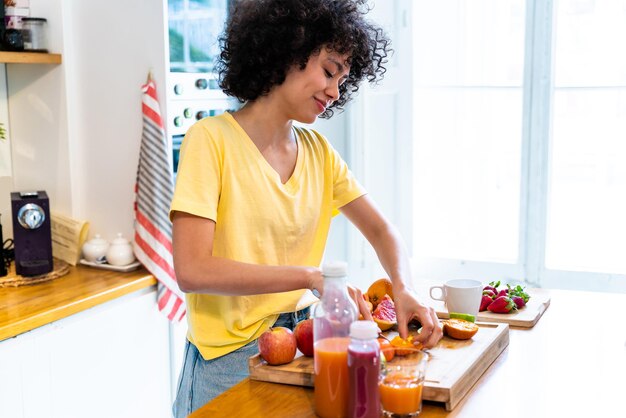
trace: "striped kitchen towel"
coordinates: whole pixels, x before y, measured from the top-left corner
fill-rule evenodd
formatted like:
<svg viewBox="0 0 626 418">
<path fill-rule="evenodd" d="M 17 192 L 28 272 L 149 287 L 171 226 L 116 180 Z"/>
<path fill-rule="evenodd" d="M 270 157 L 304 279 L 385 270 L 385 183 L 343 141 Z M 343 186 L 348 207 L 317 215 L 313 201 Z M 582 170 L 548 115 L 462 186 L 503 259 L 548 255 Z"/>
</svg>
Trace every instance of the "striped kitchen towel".
<svg viewBox="0 0 626 418">
<path fill-rule="evenodd" d="M 172 226 L 168 215 L 173 193 L 173 176 L 168 157 L 168 147 L 154 81 L 150 75 L 148 81 L 142 88 L 143 94 L 142 100 L 143 128 L 135 190 L 134 252 L 137 258 L 158 281 L 157 303 L 159 310 L 167 316 L 170 321 L 180 321 L 185 315 L 186 311 L 183 294 L 178 287 L 173 266 L 172 243 Z"/>
</svg>

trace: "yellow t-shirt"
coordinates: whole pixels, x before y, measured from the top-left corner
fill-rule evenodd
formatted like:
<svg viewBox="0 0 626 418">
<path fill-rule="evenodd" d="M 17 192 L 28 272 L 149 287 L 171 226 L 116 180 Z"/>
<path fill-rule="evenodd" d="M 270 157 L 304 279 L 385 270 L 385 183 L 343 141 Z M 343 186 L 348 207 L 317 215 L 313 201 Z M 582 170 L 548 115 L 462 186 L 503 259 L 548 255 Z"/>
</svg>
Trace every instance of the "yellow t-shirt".
<svg viewBox="0 0 626 418">
<path fill-rule="evenodd" d="M 285 184 L 241 127 L 229 113 L 203 119 L 189 129 L 182 144 L 175 191 L 170 211 L 181 211 L 216 221 L 213 249 L 213 255 L 238 261 L 266 265 L 291 265 L 320 266 L 332 217 L 338 213 L 338 209 L 365 193 L 339 155 L 325 138 L 314 130 L 294 127 L 298 150 L 296 165 L 293 174 Z M 188 337 L 206 360 L 227 354 L 247 344 L 273 325 L 280 313 L 294 311 L 308 289 L 289 292 L 246 296 L 228 296 L 190 293 L 186 295 L 189 330 Z"/>
</svg>

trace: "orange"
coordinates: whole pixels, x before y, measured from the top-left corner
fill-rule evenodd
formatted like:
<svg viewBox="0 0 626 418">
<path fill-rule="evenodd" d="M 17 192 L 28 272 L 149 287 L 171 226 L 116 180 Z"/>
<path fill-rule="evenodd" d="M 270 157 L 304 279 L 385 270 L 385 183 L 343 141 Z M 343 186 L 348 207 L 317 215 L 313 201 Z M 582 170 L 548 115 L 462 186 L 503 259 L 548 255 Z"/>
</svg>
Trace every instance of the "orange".
<svg viewBox="0 0 626 418">
<path fill-rule="evenodd" d="M 377 306 L 372 313 L 373 320 L 374 320 L 382 331 L 388 330 L 395 325 L 397 320 L 396 315 L 394 303 L 389 295 L 384 295 L 383 299 L 379 302 Z"/>
<path fill-rule="evenodd" d="M 462 340 L 466 340 L 472 338 L 478 331 L 479 327 L 474 323 L 461 319 L 448 319 L 443 321 L 443 332 L 450 337 L 455 339 Z"/>
<path fill-rule="evenodd" d="M 382 338 L 377 338 L 380 348 L 381 352 L 385 357 L 386 361 L 391 361 L 395 356 L 395 351 L 392 346 L 388 339 Z"/>
<path fill-rule="evenodd" d="M 415 348 L 413 341 L 413 337 L 409 335 L 406 339 L 402 339 L 399 335 L 394 337 L 390 342 L 392 346 L 396 347 L 396 354 L 399 356 L 403 356 L 409 354 L 410 351 L 402 350 L 397 348 L 411 348 L 411 349 Z"/>
<path fill-rule="evenodd" d="M 390 298 L 393 299 L 392 284 L 391 280 L 387 278 L 381 278 L 372 283 L 369 287 L 366 293 L 369 300 L 373 305 L 373 308 L 376 308 L 383 299 L 385 295 L 389 295 Z"/>
<path fill-rule="evenodd" d="M 377 324 L 381 331 L 386 331 L 390 329 L 396 324 L 395 322 L 391 322 L 373 317 L 373 319 Z"/>
</svg>

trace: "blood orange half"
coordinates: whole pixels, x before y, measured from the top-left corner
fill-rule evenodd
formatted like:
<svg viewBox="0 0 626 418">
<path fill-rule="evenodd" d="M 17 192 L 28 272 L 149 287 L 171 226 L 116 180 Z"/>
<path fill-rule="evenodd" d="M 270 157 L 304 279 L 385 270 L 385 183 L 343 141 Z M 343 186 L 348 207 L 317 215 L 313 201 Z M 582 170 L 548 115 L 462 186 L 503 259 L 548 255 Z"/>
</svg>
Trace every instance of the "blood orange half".
<svg viewBox="0 0 626 418">
<path fill-rule="evenodd" d="M 384 295 L 382 299 L 378 304 L 375 310 L 373 311 L 372 316 L 374 320 L 382 331 L 388 330 L 394 326 L 397 322 L 395 307 L 392 299 L 388 295 Z"/>
</svg>

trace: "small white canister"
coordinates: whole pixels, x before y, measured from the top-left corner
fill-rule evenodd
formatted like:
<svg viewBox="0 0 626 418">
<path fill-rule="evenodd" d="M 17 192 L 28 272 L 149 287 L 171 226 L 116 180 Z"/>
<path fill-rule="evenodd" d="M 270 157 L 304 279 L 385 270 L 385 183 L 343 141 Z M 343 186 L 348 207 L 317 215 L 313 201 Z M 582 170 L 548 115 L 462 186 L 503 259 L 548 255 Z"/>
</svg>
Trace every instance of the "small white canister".
<svg viewBox="0 0 626 418">
<path fill-rule="evenodd" d="M 117 266 L 123 266 L 131 264 L 135 259 L 133 249 L 131 243 L 123 237 L 121 233 L 118 233 L 116 238 L 112 241 L 106 253 L 106 260 L 109 264 Z"/>
<path fill-rule="evenodd" d="M 91 262 L 102 263 L 106 263 L 106 254 L 108 250 L 109 246 L 109 242 L 104 239 L 97 233 L 94 238 L 84 243 L 82 249 L 83 255 L 86 260 Z"/>
<path fill-rule="evenodd" d="M 24 50 L 38 52 L 48 52 L 47 45 L 47 19 L 36 17 L 24 17 L 22 20 L 22 34 L 24 45 Z"/>
</svg>

